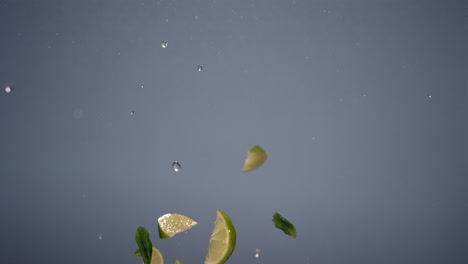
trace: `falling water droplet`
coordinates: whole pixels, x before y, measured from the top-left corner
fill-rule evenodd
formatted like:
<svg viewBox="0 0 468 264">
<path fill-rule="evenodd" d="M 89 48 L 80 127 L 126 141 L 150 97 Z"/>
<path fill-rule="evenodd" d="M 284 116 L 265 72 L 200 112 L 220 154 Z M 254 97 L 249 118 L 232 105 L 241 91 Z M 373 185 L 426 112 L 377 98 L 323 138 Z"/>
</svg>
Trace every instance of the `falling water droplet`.
<svg viewBox="0 0 468 264">
<path fill-rule="evenodd" d="M 13 91 L 14 87 L 10 85 L 6 85 L 4 89 L 7 94 L 11 93 Z"/>
<path fill-rule="evenodd" d="M 198 68 L 197 68 L 200 73 L 203 69 L 203 66 L 202 65 L 198 65 Z"/>
<path fill-rule="evenodd" d="M 162 41 L 161 43 L 161 47 L 164 48 L 166 48 L 168 44 L 166 41 Z"/>
<path fill-rule="evenodd" d="M 254 254 L 255 258 L 259 258 L 260 250 L 258 247 L 256 250 L 255 248 L 255 256 Z"/>
<path fill-rule="evenodd" d="M 429 93 L 428 98 L 432 98 L 432 94 L 431 96 Z"/>
<path fill-rule="evenodd" d="M 132 109 L 130 112 L 130 115 L 134 115 L 134 111 Z"/>
<path fill-rule="evenodd" d="M 139 86 L 143 89 L 144 87 L 144 85 Z"/>
<path fill-rule="evenodd" d="M 181 166 L 179 162 L 175 161 L 174 161 L 172 165 L 173 170 L 176 172 L 178 172 L 181 168 Z"/>
<path fill-rule="evenodd" d="M 102 234 L 99 234 L 98 237 L 99 240 L 102 240 Z"/>
</svg>

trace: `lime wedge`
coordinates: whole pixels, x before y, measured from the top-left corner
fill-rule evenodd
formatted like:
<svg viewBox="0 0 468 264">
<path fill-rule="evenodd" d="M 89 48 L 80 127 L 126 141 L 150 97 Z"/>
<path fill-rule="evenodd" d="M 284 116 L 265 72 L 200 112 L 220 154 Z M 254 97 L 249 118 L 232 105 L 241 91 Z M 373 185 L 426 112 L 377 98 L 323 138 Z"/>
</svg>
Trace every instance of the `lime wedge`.
<svg viewBox="0 0 468 264">
<path fill-rule="evenodd" d="M 197 222 L 190 218 L 186 216 L 180 214 L 176 214 L 166 214 L 162 216 L 158 219 L 158 225 L 159 235 L 161 239 L 171 238 L 176 234 L 182 232 L 191 228 L 197 224 Z"/>
<path fill-rule="evenodd" d="M 162 255 L 160 251 L 155 247 L 153 245 L 152 251 L 151 264 L 164 264 L 164 260 Z"/>
<path fill-rule="evenodd" d="M 176 259 L 175 264 L 183 264 L 181 261 L 177 260 Z"/>
<path fill-rule="evenodd" d="M 296 238 L 296 234 L 297 234 L 296 230 L 293 224 L 291 223 L 286 219 L 278 213 L 277 212 L 273 215 L 273 219 L 272 220 L 276 227 L 281 230 L 286 234 L 291 236 L 294 238 Z"/>
<path fill-rule="evenodd" d="M 211 236 L 207 255 L 204 264 L 222 264 L 229 259 L 234 250 L 236 242 L 236 231 L 233 225 L 229 216 L 221 211 L 217 209 L 217 217 L 214 224 L 214 228 Z"/>
<path fill-rule="evenodd" d="M 265 162 L 267 158 L 267 154 L 266 153 L 260 146 L 257 145 L 253 147 L 247 152 L 247 156 L 242 169 L 242 172 L 246 172 L 251 171 L 259 167 Z"/>
</svg>

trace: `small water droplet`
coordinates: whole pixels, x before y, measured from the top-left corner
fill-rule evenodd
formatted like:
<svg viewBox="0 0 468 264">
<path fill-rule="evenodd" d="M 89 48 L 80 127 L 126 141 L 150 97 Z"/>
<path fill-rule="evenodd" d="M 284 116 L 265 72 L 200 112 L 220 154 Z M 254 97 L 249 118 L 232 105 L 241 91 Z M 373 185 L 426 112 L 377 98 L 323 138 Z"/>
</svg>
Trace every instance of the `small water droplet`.
<svg viewBox="0 0 468 264">
<path fill-rule="evenodd" d="M 172 165 L 173 170 L 176 172 L 180 171 L 181 167 L 180 163 L 176 161 L 174 161 Z"/>
<path fill-rule="evenodd" d="M 134 115 L 134 111 L 132 109 L 130 112 L 130 115 Z"/>
<path fill-rule="evenodd" d="M 166 48 L 168 44 L 166 41 L 162 41 L 161 43 L 161 47 L 164 48 Z"/>
<path fill-rule="evenodd" d="M 144 87 L 144 85 L 139 86 L 143 89 Z"/>
<path fill-rule="evenodd" d="M 8 94 L 12 92 L 14 88 L 14 87 L 10 85 L 6 85 L 4 89 L 4 91 Z"/>
<path fill-rule="evenodd" d="M 197 70 L 198 68 L 199 73 L 200 72 L 203 70 L 203 66 L 202 65 L 198 65 Z"/>
<path fill-rule="evenodd" d="M 198 16 L 196 15 L 195 14 L 194 19 L 198 19 Z"/>
<path fill-rule="evenodd" d="M 431 96 L 429 93 L 428 98 L 432 98 L 432 94 Z"/>
<path fill-rule="evenodd" d="M 255 255 L 255 258 L 259 258 L 260 250 L 258 247 L 257 250 L 256 248 L 254 253 L 255 253 L 254 257 Z"/>
<path fill-rule="evenodd" d="M 99 234 L 98 237 L 99 240 L 102 240 L 102 234 Z"/>
</svg>

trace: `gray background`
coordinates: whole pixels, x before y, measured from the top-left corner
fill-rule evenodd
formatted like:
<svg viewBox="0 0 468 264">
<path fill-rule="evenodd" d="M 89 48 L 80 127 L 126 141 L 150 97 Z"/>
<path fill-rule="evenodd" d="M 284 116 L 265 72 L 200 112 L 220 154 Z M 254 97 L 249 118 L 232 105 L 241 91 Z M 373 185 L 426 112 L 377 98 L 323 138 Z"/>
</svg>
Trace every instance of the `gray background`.
<svg viewBox="0 0 468 264">
<path fill-rule="evenodd" d="M 13 93 L 0 92 L 0 263 L 142 263 L 132 255 L 137 246 L 133 237 L 138 226 L 149 228 L 154 245 L 162 251 L 168 264 L 177 259 L 185 263 L 203 263 L 217 208 L 230 215 L 238 231 L 237 247 L 228 263 L 468 263 L 467 135 L 468 1 L 304 1 L 264 0 L 238 1 L 219 0 L 207 1 L 88 1 L 10 1 L 0 1 L 0 85 L 14 85 Z M 157 217 L 170 212 L 186 214 L 199 222 L 197 227 L 165 241 L 157 237 Z M 251 173 L 240 173 L 247 149 L 259 143 L 270 156 L 264 165 Z M 270 218 L 277 211 L 295 224 L 299 235 L 295 240 L 275 228 Z M 170 167 L 174 160 L 181 162 L 182 170 L 176 174 Z M 260 248 L 260 258 L 254 258 L 254 249 Z M 159 44 L 165 39 L 169 45 L 164 50 Z M 196 71 L 200 63 L 205 69 Z"/>
</svg>

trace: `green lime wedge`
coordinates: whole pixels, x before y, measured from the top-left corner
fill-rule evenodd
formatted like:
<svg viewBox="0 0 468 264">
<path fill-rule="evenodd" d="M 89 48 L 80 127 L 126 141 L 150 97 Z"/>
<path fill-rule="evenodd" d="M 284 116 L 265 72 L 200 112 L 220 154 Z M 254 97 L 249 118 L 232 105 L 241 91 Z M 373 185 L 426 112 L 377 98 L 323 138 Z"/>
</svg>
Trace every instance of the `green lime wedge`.
<svg viewBox="0 0 468 264">
<path fill-rule="evenodd" d="M 296 230 L 293 224 L 291 223 L 286 219 L 278 213 L 277 212 L 273 215 L 273 219 L 272 220 L 274 224 L 277 228 L 281 230 L 286 234 L 291 236 L 294 238 L 296 238 L 296 234 L 297 234 Z"/>
<path fill-rule="evenodd" d="M 183 264 L 181 261 L 177 260 L 176 259 L 175 264 Z"/>
<path fill-rule="evenodd" d="M 155 247 L 153 245 L 152 251 L 151 264 L 164 264 L 164 259 L 161 252 Z"/>
<path fill-rule="evenodd" d="M 197 224 L 197 222 L 190 218 L 186 216 L 179 214 L 171 213 L 173 214 L 166 214 L 162 216 L 158 219 L 158 223 L 159 237 L 162 239 L 171 238 L 176 234 L 182 232 L 191 228 Z"/>
<path fill-rule="evenodd" d="M 251 171 L 259 167 L 265 162 L 267 158 L 267 154 L 266 153 L 260 146 L 257 145 L 253 147 L 247 152 L 247 156 L 242 169 L 242 172 L 246 172 Z"/>
<path fill-rule="evenodd" d="M 229 259 L 234 250 L 236 242 L 236 231 L 229 216 L 220 210 L 217 210 L 217 216 L 214 224 L 214 228 L 211 236 L 207 255 L 204 264 L 222 264 Z"/>
</svg>

